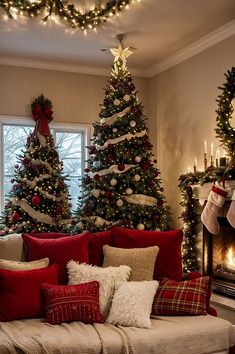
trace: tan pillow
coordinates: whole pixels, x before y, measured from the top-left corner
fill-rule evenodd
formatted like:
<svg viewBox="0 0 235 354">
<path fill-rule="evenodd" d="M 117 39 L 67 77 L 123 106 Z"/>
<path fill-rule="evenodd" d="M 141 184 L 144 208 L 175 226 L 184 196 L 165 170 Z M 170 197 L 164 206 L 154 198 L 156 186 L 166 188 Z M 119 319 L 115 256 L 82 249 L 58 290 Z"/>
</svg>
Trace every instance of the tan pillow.
<svg viewBox="0 0 235 354">
<path fill-rule="evenodd" d="M 43 259 L 27 262 L 14 261 L 10 260 L 0 259 L 0 269 L 15 270 L 29 270 L 45 268 L 49 266 L 49 258 L 43 258 Z"/>
<path fill-rule="evenodd" d="M 159 250 L 157 246 L 148 247 L 144 248 L 137 248 L 127 249 L 112 247 L 104 244 L 103 249 L 104 256 L 103 267 L 114 266 L 126 265 L 130 267 L 131 271 L 129 281 L 136 281 L 153 280 L 153 275 L 156 258 Z"/>
<path fill-rule="evenodd" d="M 4 236 L 0 237 L 0 259 L 5 259 L 18 261 L 22 261 L 23 259 L 23 240 L 21 236 L 21 234 L 11 234 Z"/>
</svg>

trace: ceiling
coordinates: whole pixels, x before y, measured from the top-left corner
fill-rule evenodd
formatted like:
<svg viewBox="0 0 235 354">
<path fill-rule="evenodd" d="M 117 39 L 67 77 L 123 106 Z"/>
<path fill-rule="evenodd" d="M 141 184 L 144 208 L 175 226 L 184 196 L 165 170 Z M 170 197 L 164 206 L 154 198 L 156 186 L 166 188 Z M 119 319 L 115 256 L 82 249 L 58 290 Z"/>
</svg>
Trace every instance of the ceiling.
<svg viewBox="0 0 235 354">
<path fill-rule="evenodd" d="M 108 73 L 112 60 L 111 54 L 102 52 L 100 48 L 108 48 L 117 46 L 116 34 L 126 33 L 125 46 L 132 46 L 137 48 L 137 52 L 128 59 L 129 67 L 138 74 L 145 76 L 149 73 L 153 73 L 157 66 L 180 51 L 212 33 L 216 33 L 216 38 L 221 29 L 224 34 L 224 39 L 235 32 L 235 0 L 141 0 L 130 5 L 129 9 L 119 15 L 112 18 L 105 24 L 97 29 L 97 33 L 88 31 L 86 37 L 80 29 L 73 30 L 52 21 L 45 26 L 37 19 L 30 19 L 19 16 L 17 22 L 10 19 L 6 20 L 2 10 L 0 10 L 2 17 L 0 23 L 0 63 L 28 66 L 58 68 L 70 71 L 90 72 L 100 74 Z M 69 2 L 80 3 L 85 3 L 85 1 L 69 0 Z"/>
</svg>

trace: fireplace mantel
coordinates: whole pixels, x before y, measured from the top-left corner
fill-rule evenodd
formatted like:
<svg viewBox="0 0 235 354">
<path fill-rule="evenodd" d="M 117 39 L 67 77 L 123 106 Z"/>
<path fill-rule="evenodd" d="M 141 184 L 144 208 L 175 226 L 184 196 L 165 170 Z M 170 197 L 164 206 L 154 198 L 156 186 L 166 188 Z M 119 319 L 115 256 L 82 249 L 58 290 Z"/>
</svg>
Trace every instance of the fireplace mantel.
<svg viewBox="0 0 235 354">
<path fill-rule="evenodd" d="M 193 194 L 193 198 L 199 200 L 200 204 L 203 205 L 205 201 L 206 200 L 207 200 L 212 187 L 213 183 L 206 183 L 202 185 L 193 185 L 192 188 Z M 230 200 L 231 200 L 232 195 L 235 188 L 235 180 L 230 180 L 225 182 L 225 187 L 228 191 L 227 198 L 225 199 Z"/>
</svg>

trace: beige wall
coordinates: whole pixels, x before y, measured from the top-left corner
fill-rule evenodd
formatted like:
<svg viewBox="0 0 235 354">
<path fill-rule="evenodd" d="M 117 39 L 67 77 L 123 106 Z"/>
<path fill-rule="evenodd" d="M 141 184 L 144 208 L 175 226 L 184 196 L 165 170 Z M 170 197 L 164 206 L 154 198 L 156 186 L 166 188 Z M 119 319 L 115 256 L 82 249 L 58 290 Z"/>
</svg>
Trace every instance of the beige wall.
<svg viewBox="0 0 235 354">
<path fill-rule="evenodd" d="M 215 100 L 220 92 L 217 88 L 225 82 L 224 73 L 233 66 L 235 66 L 235 36 L 233 36 L 178 65 L 167 70 L 148 80 L 148 110 L 150 133 L 154 146 L 155 153 L 157 153 L 159 164 L 166 192 L 167 199 L 173 214 L 174 226 L 179 226 L 178 217 L 180 213 L 179 203 L 180 197 L 177 186 L 178 182 L 177 179 L 182 173 L 186 172 L 189 166 L 193 167 L 195 155 L 197 157 L 199 170 L 202 170 L 203 166 L 204 140 L 206 140 L 209 146 L 213 140 L 216 149 L 220 142 L 215 138 L 216 116 L 215 111 L 217 107 Z"/>
<path fill-rule="evenodd" d="M 107 77 L 46 70 L 16 67 L 0 65 L 0 115 L 31 116 L 30 111 L 30 102 L 36 97 L 42 93 L 53 102 L 54 121 L 58 122 L 75 123 L 83 123 L 90 124 L 97 120 L 100 109 L 99 104 L 103 103 L 104 93 L 104 88 L 107 82 Z M 147 89 L 146 90 L 147 80 L 142 78 L 134 78 L 134 82 L 139 92 L 139 97 L 145 105 Z"/>
</svg>

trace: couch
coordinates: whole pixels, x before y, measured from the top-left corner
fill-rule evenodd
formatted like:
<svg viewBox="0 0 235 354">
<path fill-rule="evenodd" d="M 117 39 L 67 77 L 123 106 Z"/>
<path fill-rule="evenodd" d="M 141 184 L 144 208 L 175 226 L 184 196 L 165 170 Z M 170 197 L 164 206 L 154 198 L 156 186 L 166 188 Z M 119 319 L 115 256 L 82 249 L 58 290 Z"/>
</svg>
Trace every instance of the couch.
<svg viewBox="0 0 235 354">
<path fill-rule="evenodd" d="M 9 321 L 0 321 L 0 354 L 24 353 L 31 354 L 45 354 L 68 353 L 94 354 L 98 353 L 109 354 L 141 354 L 145 353 L 168 354 L 227 354 L 232 352 L 235 341 L 235 327 L 228 321 L 215 317 L 215 311 L 209 307 L 210 292 L 208 289 L 206 303 L 207 315 L 151 315 L 151 328 L 138 328 L 133 326 L 129 327 L 107 323 L 99 323 L 87 324 L 77 321 L 55 325 L 45 322 L 44 317 L 30 318 L 19 318 Z M 60 240 L 74 238 L 83 238 L 87 240 L 87 255 L 82 254 L 81 247 L 77 251 L 74 247 L 66 249 L 67 246 L 63 246 L 64 252 L 48 253 L 51 262 L 55 262 L 54 258 L 63 265 L 70 250 L 75 256 L 79 253 L 80 261 L 85 261 L 97 266 L 103 266 L 103 245 L 109 245 L 115 247 L 130 249 L 149 247 L 157 245 L 159 250 L 154 269 L 154 279 L 159 280 L 162 276 L 174 279 L 179 282 L 183 278 L 181 260 L 181 248 L 182 234 L 179 230 L 171 232 L 152 232 L 113 228 L 112 230 L 93 234 L 88 233 L 84 235 L 72 236 L 57 234 L 44 234 L 22 235 L 18 234 L 3 236 L 0 240 L 0 259 L 9 259 L 15 261 L 30 261 L 45 256 L 47 240 Z M 60 274 L 62 282 L 67 282 L 66 271 Z M 6 305 L 11 309 L 11 299 Z M 41 248 L 33 246 L 42 244 Z M 0 319 L 2 314 L 0 308 Z"/>
</svg>

